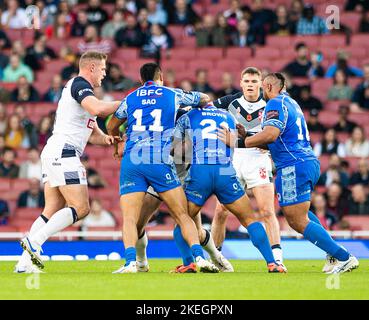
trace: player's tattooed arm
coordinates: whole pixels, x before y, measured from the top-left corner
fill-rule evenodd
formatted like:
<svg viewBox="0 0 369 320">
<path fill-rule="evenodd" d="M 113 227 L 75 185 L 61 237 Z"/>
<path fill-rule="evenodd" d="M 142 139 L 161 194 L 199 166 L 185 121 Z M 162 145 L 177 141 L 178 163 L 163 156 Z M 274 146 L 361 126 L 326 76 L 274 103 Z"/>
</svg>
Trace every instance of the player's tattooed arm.
<svg viewBox="0 0 369 320">
<path fill-rule="evenodd" d="M 201 93 L 200 94 L 200 101 L 199 105 L 202 106 L 204 106 L 211 102 L 210 98 L 207 94 Z"/>
<path fill-rule="evenodd" d="M 110 120 L 108 122 L 106 127 L 107 129 L 108 134 L 114 137 L 114 151 L 113 156 L 114 158 L 119 160 L 121 158 L 124 141 L 120 136 L 120 131 L 119 129 L 121 125 L 125 122 L 125 119 L 119 119 L 115 116 L 112 116 Z"/>
<path fill-rule="evenodd" d="M 279 136 L 281 132 L 279 128 L 272 126 L 265 126 L 263 130 L 260 132 L 255 134 L 255 135 L 248 137 L 245 138 L 245 144 L 246 148 L 247 148 L 257 147 L 265 149 L 262 147 L 265 146 L 275 141 Z"/>
</svg>

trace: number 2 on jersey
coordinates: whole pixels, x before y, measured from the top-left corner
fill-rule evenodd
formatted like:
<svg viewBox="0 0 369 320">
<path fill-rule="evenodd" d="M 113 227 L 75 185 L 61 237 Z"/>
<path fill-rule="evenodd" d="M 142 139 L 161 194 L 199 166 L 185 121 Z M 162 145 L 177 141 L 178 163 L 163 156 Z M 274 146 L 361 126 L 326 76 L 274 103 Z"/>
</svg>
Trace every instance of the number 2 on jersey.
<svg viewBox="0 0 369 320">
<path fill-rule="evenodd" d="M 160 132 L 163 131 L 163 126 L 161 126 L 161 120 L 162 110 L 160 109 L 154 109 L 150 114 L 154 119 L 154 120 L 153 124 L 149 126 L 148 130 L 156 132 Z M 138 109 L 134 111 L 133 115 L 136 120 L 136 124 L 132 126 L 132 130 L 135 131 L 147 131 L 146 126 L 142 125 L 142 119 L 143 111 L 142 109 Z"/>
<path fill-rule="evenodd" d="M 202 120 L 200 123 L 201 126 L 205 128 L 202 129 L 202 139 L 206 139 L 215 140 L 217 139 L 217 135 L 215 132 L 217 125 L 216 121 L 209 119 L 204 119 L 206 120 Z M 226 122 L 222 122 L 220 125 L 228 128 L 228 124 Z M 204 126 L 207 125 L 206 127 Z"/>
</svg>

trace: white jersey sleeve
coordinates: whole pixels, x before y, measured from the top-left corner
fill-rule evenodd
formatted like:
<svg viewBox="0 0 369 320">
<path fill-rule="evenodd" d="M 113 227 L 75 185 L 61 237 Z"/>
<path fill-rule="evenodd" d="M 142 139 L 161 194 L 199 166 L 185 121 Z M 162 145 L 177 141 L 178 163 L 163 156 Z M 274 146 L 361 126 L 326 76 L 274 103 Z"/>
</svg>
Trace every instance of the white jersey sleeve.
<svg viewBox="0 0 369 320">
<path fill-rule="evenodd" d="M 53 133 L 49 139 L 45 148 L 49 154 L 56 154 L 65 148 L 65 144 L 70 149 L 75 149 L 80 156 L 82 154 L 96 123 L 96 116 L 92 115 L 81 106 L 82 100 L 88 96 L 94 96 L 93 88 L 89 82 L 82 77 L 78 76 L 68 81 L 63 90 L 58 104 L 54 126 Z"/>
</svg>

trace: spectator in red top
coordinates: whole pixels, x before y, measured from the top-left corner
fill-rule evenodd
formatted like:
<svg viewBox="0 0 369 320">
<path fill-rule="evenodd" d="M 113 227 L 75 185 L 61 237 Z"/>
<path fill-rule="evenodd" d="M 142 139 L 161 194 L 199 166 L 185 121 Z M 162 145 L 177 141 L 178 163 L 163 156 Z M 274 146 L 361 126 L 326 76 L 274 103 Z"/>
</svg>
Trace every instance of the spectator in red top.
<svg viewBox="0 0 369 320">
<path fill-rule="evenodd" d="M 67 21 L 67 15 L 63 13 L 59 13 L 56 17 L 53 25 L 48 26 L 45 30 L 46 37 L 47 36 L 50 40 L 50 38 L 67 39 L 70 35 L 71 28 L 71 24 Z"/>
</svg>

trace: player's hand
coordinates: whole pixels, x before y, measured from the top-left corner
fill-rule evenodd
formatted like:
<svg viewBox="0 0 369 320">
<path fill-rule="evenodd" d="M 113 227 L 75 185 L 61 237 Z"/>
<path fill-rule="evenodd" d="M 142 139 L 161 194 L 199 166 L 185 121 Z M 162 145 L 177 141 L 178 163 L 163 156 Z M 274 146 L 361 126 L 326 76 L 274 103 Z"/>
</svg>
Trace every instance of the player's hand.
<svg viewBox="0 0 369 320">
<path fill-rule="evenodd" d="M 232 148 L 234 148 L 236 144 L 237 140 L 237 134 L 236 136 L 235 132 L 231 132 L 226 126 L 222 125 L 221 124 L 221 128 L 217 128 L 217 135 L 219 140 L 220 140 L 228 146 Z"/>
<path fill-rule="evenodd" d="M 115 137 L 109 135 L 105 135 L 103 139 L 105 144 L 107 145 L 111 145 L 114 144 L 115 140 Z"/>
<path fill-rule="evenodd" d="M 246 138 L 247 134 L 247 132 L 245 128 L 242 124 L 238 123 L 237 125 L 236 123 L 236 127 L 238 132 L 239 139 L 240 138 L 244 140 Z"/>
</svg>

